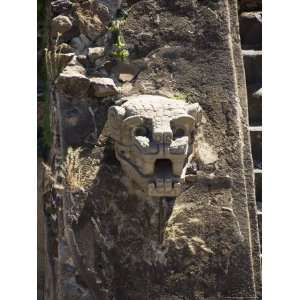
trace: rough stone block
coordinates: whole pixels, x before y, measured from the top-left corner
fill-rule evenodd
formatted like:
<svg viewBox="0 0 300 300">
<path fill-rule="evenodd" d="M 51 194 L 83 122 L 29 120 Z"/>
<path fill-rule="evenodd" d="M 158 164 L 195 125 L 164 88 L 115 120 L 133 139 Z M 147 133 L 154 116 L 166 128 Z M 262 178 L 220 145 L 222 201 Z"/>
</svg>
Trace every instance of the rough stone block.
<svg viewBox="0 0 300 300">
<path fill-rule="evenodd" d="M 91 89 L 93 93 L 96 97 L 104 97 L 117 95 L 119 93 L 119 89 L 116 86 L 114 82 L 111 78 L 106 78 L 92 77 L 91 79 L 90 77 Z"/>
<path fill-rule="evenodd" d="M 67 66 L 59 76 L 57 81 L 57 85 L 59 89 L 60 89 L 67 95 L 73 96 L 80 97 L 84 96 L 87 92 L 89 88 L 90 84 L 90 80 L 85 76 L 86 72 L 84 68 L 80 65 L 75 65 L 73 66 Z"/>
</svg>

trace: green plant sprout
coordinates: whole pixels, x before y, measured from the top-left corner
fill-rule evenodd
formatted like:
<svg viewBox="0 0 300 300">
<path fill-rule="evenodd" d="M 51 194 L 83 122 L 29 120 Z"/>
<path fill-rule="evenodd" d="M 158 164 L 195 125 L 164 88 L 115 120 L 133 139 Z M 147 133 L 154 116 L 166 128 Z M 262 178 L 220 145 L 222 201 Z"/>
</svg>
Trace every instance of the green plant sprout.
<svg viewBox="0 0 300 300">
<path fill-rule="evenodd" d="M 126 48 L 126 43 L 122 33 L 121 28 L 126 22 L 128 15 L 126 11 L 122 9 L 119 9 L 116 14 L 116 18 L 112 21 L 108 29 L 112 34 L 112 38 L 114 49 L 112 52 L 112 56 L 122 61 L 126 60 L 129 56 L 129 52 Z"/>
<path fill-rule="evenodd" d="M 189 94 L 182 93 L 178 92 L 176 92 L 173 96 L 172 98 L 176 100 L 183 101 L 187 101 L 189 96 Z"/>
</svg>

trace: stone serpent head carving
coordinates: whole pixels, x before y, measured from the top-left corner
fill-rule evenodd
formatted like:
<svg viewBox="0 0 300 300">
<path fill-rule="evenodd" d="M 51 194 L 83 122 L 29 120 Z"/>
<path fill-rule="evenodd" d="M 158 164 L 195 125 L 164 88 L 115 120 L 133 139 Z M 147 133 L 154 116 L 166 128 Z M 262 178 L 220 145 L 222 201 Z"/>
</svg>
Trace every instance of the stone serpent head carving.
<svg viewBox="0 0 300 300">
<path fill-rule="evenodd" d="M 116 156 L 129 179 L 134 183 L 146 194 L 153 197 L 177 197 L 181 192 L 181 186 L 184 180 L 187 161 L 189 156 L 192 152 L 192 146 L 195 129 L 201 117 L 201 109 L 199 104 L 188 104 L 183 101 L 175 100 L 160 96 L 142 95 L 137 96 L 133 96 L 122 99 L 126 102 L 120 106 L 111 106 L 108 112 L 107 128 L 107 135 L 115 141 L 115 150 Z"/>
</svg>

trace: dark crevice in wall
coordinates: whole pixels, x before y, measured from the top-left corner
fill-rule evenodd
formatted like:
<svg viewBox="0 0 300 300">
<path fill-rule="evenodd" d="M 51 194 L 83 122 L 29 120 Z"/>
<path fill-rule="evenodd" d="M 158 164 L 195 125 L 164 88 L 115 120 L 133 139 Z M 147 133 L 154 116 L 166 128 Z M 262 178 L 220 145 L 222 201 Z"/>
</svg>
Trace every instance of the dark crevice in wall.
<svg viewBox="0 0 300 300">
<path fill-rule="evenodd" d="M 249 123 L 249 127 L 251 142 L 252 156 L 254 165 L 255 181 L 255 189 L 260 236 L 260 241 L 262 234 L 261 230 L 262 208 L 262 0 L 239 0 L 239 18 L 241 46 L 242 46 L 245 71 L 247 88 L 248 100 Z"/>
</svg>

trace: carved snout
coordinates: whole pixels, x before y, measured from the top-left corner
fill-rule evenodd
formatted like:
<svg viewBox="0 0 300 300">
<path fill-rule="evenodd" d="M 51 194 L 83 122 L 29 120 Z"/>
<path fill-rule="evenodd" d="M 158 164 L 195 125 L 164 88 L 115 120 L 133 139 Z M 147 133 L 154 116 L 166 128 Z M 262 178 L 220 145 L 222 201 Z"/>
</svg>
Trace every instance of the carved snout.
<svg viewBox="0 0 300 300">
<path fill-rule="evenodd" d="M 156 143 L 161 144 L 169 144 L 172 142 L 173 138 L 173 133 L 170 124 L 170 120 L 160 120 L 160 122 L 154 122 L 152 126 L 152 133 L 153 139 Z"/>
<path fill-rule="evenodd" d="M 172 130 L 164 131 L 158 130 L 154 130 L 153 133 L 153 139 L 156 143 L 160 144 L 161 143 L 166 144 L 170 144 L 172 142 L 173 136 Z"/>
</svg>

